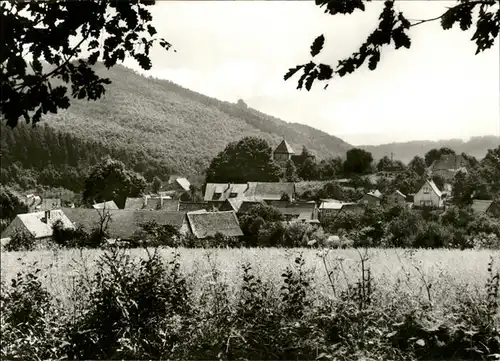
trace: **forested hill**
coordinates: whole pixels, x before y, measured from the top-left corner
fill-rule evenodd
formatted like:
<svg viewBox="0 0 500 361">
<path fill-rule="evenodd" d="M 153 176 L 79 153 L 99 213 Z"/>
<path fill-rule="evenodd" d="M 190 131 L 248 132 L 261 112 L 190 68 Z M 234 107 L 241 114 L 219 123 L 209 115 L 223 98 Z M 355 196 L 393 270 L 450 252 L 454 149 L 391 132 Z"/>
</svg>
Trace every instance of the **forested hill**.
<svg viewBox="0 0 500 361">
<path fill-rule="evenodd" d="M 272 147 L 276 147 L 283 136 L 297 152 L 301 152 L 303 144 L 320 158 L 341 155 L 352 147 L 340 139 L 305 125 L 289 123 L 267 115 L 241 104 L 223 102 L 189 90 L 168 81 L 144 77 L 127 68 L 120 66 L 107 70 L 101 65 L 97 65 L 98 73 L 111 79 L 112 83 L 108 88 L 103 98 L 95 102 L 74 100 L 70 108 L 55 115 L 46 116 L 45 120 L 51 127 L 71 134 L 82 140 L 97 140 L 112 148 L 143 149 L 149 154 L 181 173 L 192 174 L 204 169 L 208 162 L 231 141 L 239 140 L 244 136 L 258 136 L 267 140 Z"/>
<path fill-rule="evenodd" d="M 391 156 L 392 151 L 394 158 L 407 163 L 416 155 L 423 157 L 430 149 L 438 149 L 442 147 L 446 147 L 454 150 L 457 154 L 464 153 L 475 157 L 481 160 L 486 154 L 488 149 L 494 149 L 498 147 L 500 143 L 500 137 L 493 135 L 489 136 L 472 137 L 467 141 L 460 139 L 453 139 L 434 141 L 416 141 L 396 143 L 385 144 L 374 146 L 358 146 L 372 153 L 374 159 L 379 159 L 385 156 Z"/>
</svg>

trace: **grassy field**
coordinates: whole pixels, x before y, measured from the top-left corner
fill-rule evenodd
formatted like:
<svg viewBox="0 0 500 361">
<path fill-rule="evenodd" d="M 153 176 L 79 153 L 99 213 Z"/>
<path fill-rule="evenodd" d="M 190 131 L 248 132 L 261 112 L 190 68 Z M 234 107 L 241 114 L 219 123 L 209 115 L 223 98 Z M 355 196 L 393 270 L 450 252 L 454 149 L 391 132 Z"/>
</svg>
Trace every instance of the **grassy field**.
<svg viewBox="0 0 500 361">
<path fill-rule="evenodd" d="M 500 354 L 499 281 L 500 251 L 373 249 L 361 250 L 265 249 L 161 249 L 157 255 L 150 249 L 114 250 L 57 250 L 1 253 L 2 287 L 0 357 L 7 359 L 17 358 L 29 360 L 48 359 L 241 359 L 368 360 L 481 360 L 490 360 Z"/>
<path fill-rule="evenodd" d="M 487 264 L 492 256 L 497 267 L 500 263 L 500 252 L 484 250 L 445 250 L 370 249 L 358 251 L 353 249 L 323 251 L 311 249 L 280 249 L 276 248 L 232 249 L 179 249 L 160 249 L 162 256 L 167 260 L 172 258 L 175 251 L 180 254 L 181 269 L 190 281 L 194 290 L 200 289 L 213 266 L 220 272 L 221 279 L 233 292 L 237 290 L 241 281 L 242 265 L 248 262 L 262 279 L 279 288 L 282 273 L 286 267 L 293 264 L 294 257 L 302 253 L 306 263 L 306 268 L 312 273 L 313 285 L 312 289 L 315 294 L 328 297 L 333 295 L 332 285 L 327 275 L 325 264 L 329 271 L 334 271 L 331 277 L 336 288 L 341 289 L 348 283 L 354 282 L 360 277 L 361 257 L 366 252 L 368 259 L 366 263 L 370 268 L 377 290 L 388 297 L 398 296 L 418 300 L 430 300 L 437 305 L 444 304 L 455 298 L 456 293 L 467 292 L 472 295 L 483 292 L 487 277 Z M 1 252 L 1 280 L 8 283 L 18 272 L 34 262 L 42 269 L 44 286 L 55 296 L 65 299 L 75 276 L 86 268 L 91 274 L 95 262 L 103 251 L 99 250 L 55 250 L 51 251 L 21 252 Z M 142 249 L 134 249 L 127 252 L 134 256 L 147 256 L 146 251 Z M 430 284 L 430 294 L 426 291 Z"/>
</svg>

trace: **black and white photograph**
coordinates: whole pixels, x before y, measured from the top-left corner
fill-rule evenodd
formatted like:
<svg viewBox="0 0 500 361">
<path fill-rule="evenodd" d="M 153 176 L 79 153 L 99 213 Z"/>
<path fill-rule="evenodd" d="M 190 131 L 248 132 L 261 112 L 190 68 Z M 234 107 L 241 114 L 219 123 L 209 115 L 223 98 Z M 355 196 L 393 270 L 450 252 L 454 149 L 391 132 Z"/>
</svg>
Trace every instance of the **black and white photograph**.
<svg viewBox="0 0 500 361">
<path fill-rule="evenodd" d="M 0 360 L 147 360 L 482 361 L 500 360 L 500 1 L 496 0 L 212 0 L 0 0 L 1 73 L 0 96 Z"/>
</svg>

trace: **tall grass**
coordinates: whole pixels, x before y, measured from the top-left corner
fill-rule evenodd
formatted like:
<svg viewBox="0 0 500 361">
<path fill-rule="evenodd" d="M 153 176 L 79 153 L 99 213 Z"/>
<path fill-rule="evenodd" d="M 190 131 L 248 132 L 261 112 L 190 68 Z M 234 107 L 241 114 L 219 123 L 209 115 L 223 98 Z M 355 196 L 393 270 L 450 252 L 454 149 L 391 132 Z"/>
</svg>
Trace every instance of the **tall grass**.
<svg viewBox="0 0 500 361">
<path fill-rule="evenodd" d="M 113 250 L 60 250 L 18 253 L 2 253 L 2 358 L 139 359 L 317 359 L 356 360 L 366 356 L 382 360 L 437 359 L 493 359 L 500 349 L 498 252 L 484 251 L 350 249 L 346 250 L 222 249 L 145 249 Z"/>
</svg>

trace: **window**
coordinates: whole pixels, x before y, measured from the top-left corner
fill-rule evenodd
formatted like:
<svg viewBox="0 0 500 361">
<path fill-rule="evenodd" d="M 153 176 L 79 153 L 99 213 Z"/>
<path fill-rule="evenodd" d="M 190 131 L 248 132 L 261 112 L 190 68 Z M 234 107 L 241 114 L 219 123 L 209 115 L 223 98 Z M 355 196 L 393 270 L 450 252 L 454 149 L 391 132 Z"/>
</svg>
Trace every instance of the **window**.
<svg viewBox="0 0 500 361">
<path fill-rule="evenodd" d="M 430 193 L 430 189 L 428 187 L 424 187 L 423 189 L 423 193 L 425 194 L 429 194 Z"/>
<path fill-rule="evenodd" d="M 222 193 L 215 192 L 213 195 L 213 198 L 211 199 L 218 199 L 220 198 Z"/>
<path fill-rule="evenodd" d="M 233 198 L 237 197 L 237 193 L 231 192 L 229 196 L 229 198 Z"/>
</svg>

